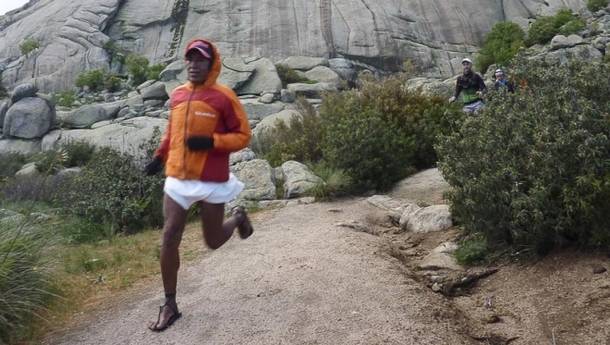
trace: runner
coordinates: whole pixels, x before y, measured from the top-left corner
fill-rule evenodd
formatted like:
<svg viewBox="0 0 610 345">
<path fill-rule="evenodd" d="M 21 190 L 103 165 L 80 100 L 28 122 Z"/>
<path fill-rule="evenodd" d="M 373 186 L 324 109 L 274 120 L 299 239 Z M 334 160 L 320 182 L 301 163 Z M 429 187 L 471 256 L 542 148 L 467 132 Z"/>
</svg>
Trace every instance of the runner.
<svg viewBox="0 0 610 345">
<path fill-rule="evenodd" d="M 148 327 L 154 331 L 163 331 L 181 317 L 176 300 L 177 273 L 180 265 L 179 250 L 188 210 L 193 204 L 198 203 L 205 242 L 211 249 L 219 249 L 232 235 L 237 227 L 240 237 L 245 239 L 254 232 L 244 208 L 237 208 L 231 217 L 224 222 L 225 203 L 232 201 L 245 187 L 229 170 L 229 153 L 245 148 L 249 144 L 251 132 L 247 116 L 237 96 L 231 89 L 216 82 L 221 70 L 220 56 L 214 44 L 202 39 L 197 39 L 188 44 L 185 54 L 189 82 L 173 90 L 170 99 L 170 116 L 166 132 L 153 159 L 144 169 L 149 176 L 160 172 L 165 164 L 164 225 L 160 260 L 162 277 L 165 294 L 165 303 L 160 308 L 157 320 Z"/>
<path fill-rule="evenodd" d="M 463 74 L 457 78 L 455 93 L 449 100 L 450 103 L 454 102 L 461 95 L 462 97 L 463 111 L 467 113 L 475 113 L 481 109 L 484 105 L 482 99 L 483 95 L 487 90 L 483 78 L 472 70 L 473 65 L 471 60 L 467 58 L 462 59 Z"/>
</svg>

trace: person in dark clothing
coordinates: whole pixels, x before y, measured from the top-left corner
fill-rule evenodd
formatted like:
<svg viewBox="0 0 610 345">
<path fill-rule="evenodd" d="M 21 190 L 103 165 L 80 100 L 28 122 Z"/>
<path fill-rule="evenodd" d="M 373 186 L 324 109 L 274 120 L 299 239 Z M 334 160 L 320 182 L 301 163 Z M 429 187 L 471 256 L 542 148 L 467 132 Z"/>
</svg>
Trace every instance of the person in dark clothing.
<svg viewBox="0 0 610 345">
<path fill-rule="evenodd" d="M 487 89 L 483 80 L 483 78 L 472 70 L 472 61 L 467 58 L 462 59 L 463 73 L 460 77 L 459 75 L 456 85 L 455 94 L 449 100 L 449 102 L 454 102 L 461 94 L 461 100 L 464 106 L 463 111 L 467 113 L 474 113 L 481 109 L 484 105 L 482 98 Z"/>
<path fill-rule="evenodd" d="M 494 86 L 495 90 L 500 90 L 502 89 L 512 93 L 515 91 L 513 83 L 508 80 L 503 70 L 498 68 L 495 72 L 495 81 Z"/>
</svg>

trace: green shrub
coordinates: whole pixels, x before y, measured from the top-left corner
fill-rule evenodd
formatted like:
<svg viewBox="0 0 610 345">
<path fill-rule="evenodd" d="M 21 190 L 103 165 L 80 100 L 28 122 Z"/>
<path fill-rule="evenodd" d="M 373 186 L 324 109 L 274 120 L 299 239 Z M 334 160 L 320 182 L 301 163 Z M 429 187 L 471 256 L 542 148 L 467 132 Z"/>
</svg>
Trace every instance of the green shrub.
<svg viewBox="0 0 610 345">
<path fill-rule="evenodd" d="M 311 83 L 312 81 L 305 77 L 299 75 L 296 71 L 289 67 L 285 65 L 281 64 L 277 64 L 276 67 L 279 76 L 282 82 L 284 88 L 286 88 L 288 84 L 295 83 Z"/>
<path fill-rule="evenodd" d="M 610 67 L 599 63 L 572 63 L 567 66 L 556 66 L 538 62 L 524 62 L 514 68 L 514 76 L 527 86 L 515 94 L 494 94 L 478 117 L 468 117 L 456 132 L 445 137 L 438 146 L 443 174 L 452 187 L 449 196 L 454 217 L 468 232 L 483 233 L 492 247 L 508 245 L 516 248 L 544 253 L 561 244 L 570 243 L 610 247 L 610 169 L 610 98 Z"/>
<path fill-rule="evenodd" d="M 520 48 L 524 46 L 525 33 L 518 24 L 510 22 L 500 22 L 495 24 L 491 31 L 486 37 L 483 45 L 477 57 L 477 65 L 483 73 L 487 70 L 490 65 L 495 64 L 502 66 L 508 65 Z"/>
<path fill-rule="evenodd" d="M 122 83 L 122 79 L 119 77 L 115 75 L 106 75 L 104 81 L 104 89 L 108 90 L 110 92 L 115 92 L 119 90 L 120 90 Z"/>
<path fill-rule="evenodd" d="M 22 168 L 25 163 L 27 162 L 28 158 L 26 155 L 18 153 L 4 153 L 0 155 L 0 162 L 3 162 L 0 165 L 0 179 L 11 177 Z"/>
<path fill-rule="evenodd" d="M 531 25 L 528 32 L 528 36 L 525 43 L 529 46 L 536 44 L 544 44 L 548 42 L 556 35 L 560 33 L 564 35 L 572 34 L 584 29 L 585 25 L 584 21 L 578 17 L 569 9 L 563 9 L 553 16 L 543 16 L 539 18 L 533 23 Z"/>
<path fill-rule="evenodd" d="M 460 243 L 459 247 L 454 254 L 459 264 L 469 266 L 479 263 L 483 262 L 487 257 L 488 253 L 488 249 L 486 241 L 483 237 L 479 235 L 466 239 Z"/>
<path fill-rule="evenodd" d="M 347 195 L 352 192 L 353 183 L 350 177 L 343 171 L 334 167 L 325 161 L 322 161 L 310 166 L 314 174 L 322 179 L 324 182 L 317 185 L 310 193 L 318 200 L 326 200 Z"/>
<path fill-rule="evenodd" d="M 148 76 L 149 70 L 149 60 L 145 57 L 134 54 L 127 55 L 127 57 L 125 62 L 127 69 L 132 81 L 132 85 L 136 86 L 146 81 Z"/>
<path fill-rule="evenodd" d="M 71 141 L 61 146 L 61 150 L 66 153 L 66 159 L 64 163 L 64 167 L 80 167 L 85 165 L 92 159 L 96 149 L 93 145 L 87 142 L 81 141 Z"/>
<path fill-rule="evenodd" d="M 39 42 L 36 39 L 30 38 L 23 40 L 19 47 L 22 54 L 23 55 L 28 55 L 33 51 L 39 48 L 40 46 Z"/>
<path fill-rule="evenodd" d="M 573 34 L 575 34 L 585 29 L 586 28 L 586 24 L 584 20 L 580 18 L 576 18 L 568 22 L 562 26 L 560 28 L 559 33 L 566 36 Z"/>
<path fill-rule="evenodd" d="M 322 145 L 324 159 L 335 167 L 345 172 L 352 180 L 356 187 L 382 189 L 388 188 L 415 168 L 419 169 L 432 166 L 437 160 L 433 146 L 438 135 L 451 130 L 454 122 L 463 116 L 457 107 L 448 107 L 442 98 L 425 96 L 420 93 L 408 91 L 403 85 L 403 79 L 395 76 L 380 81 L 364 79 L 361 89 L 328 95 L 324 99 L 320 112 L 324 129 L 324 139 Z"/>
<path fill-rule="evenodd" d="M 592 12 L 596 12 L 602 9 L 607 7 L 609 3 L 609 0 L 588 0 L 587 3 L 587 8 Z"/>
<path fill-rule="evenodd" d="M 296 101 L 298 109 L 302 116 L 292 118 L 287 125 L 283 120 L 276 123 L 275 127 L 258 136 L 253 142 L 252 147 L 259 155 L 263 155 L 273 166 L 280 166 L 284 161 L 295 160 L 302 162 L 316 162 L 322 158 L 322 152 L 320 139 L 324 134 L 324 129 L 320 117 L 312 106 L 304 99 L 300 99 Z"/>
<path fill-rule="evenodd" d="M 108 148 L 103 148 L 94 151 L 89 160 L 80 173 L 72 178 L 65 181 L 56 194 L 55 204 L 73 214 L 94 223 L 106 224 L 110 226 L 110 235 L 120 232 L 125 233 L 133 233 L 146 227 L 162 225 L 163 219 L 162 215 L 163 179 L 159 176 L 145 176 L 133 156 L 123 154 Z M 147 147 L 157 142 L 160 134 L 157 130 Z"/>
<path fill-rule="evenodd" d="M 16 343 L 32 329 L 32 325 L 41 311 L 45 308 L 52 296 L 49 278 L 49 263 L 43 259 L 45 251 L 49 246 L 49 235 L 39 229 L 35 229 L 26 224 L 10 224 L 4 223 L 0 232 L 0 306 L 0 343 L 5 344 Z"/>
<path fill-rule="evenodd" d="M 103 89 L 106 77 L 105 72 L 99 68 L 95 70 L 88 71 L 80 73 L 76 80 L 76 86 L 80 88 L 88 87 L 90 91 L 99 91 Z"/>
<path fill-rule="evenodd" d="M 164 64 L 154 64 L 148 68 L 147 77 L 148 80 L 159 80 L 160 76 L 160 73 L 165 69 L 166 65 Z"/>
<path fill-rule="evenodd" d="M 48 150 L 40 153 L 34 156 L 35 164 L 38 171 L 46 175 L 51 175 L 56 173 L 60 170 L 65 167 L 68 157 L 67 153 L 63 150 Z"/>
<path fill-rule="evenodd" d="M 72 107 L 74 103 L 76 100 L 76 95 L 74 91 L 70 90 L 65 90 L 67 91 L 63 91 L 56 93 L 53 94 L 53 99 L 56 104 L 60 106 L 67 107 Z"/>
</svg>

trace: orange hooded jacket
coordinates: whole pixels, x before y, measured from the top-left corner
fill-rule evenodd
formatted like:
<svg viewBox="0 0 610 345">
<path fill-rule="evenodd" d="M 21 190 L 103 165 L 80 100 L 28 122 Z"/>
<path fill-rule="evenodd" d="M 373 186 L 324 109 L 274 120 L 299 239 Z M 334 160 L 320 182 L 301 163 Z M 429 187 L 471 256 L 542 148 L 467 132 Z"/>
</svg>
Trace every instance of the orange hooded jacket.
<svg viewBox="0 0 610 345">
<path fill-rule="evenodd" d="M 217 48 L 209 42 L 205 41 L 213 47 L 214 53 L 214 59 L 206 81 L 201 86 L 188 82 L 174 89 L 170 97 L 170 112 L 168 125 L 160 145 L 155 154 L 165 162 L 165 174 L 178 179 L 189 180 L 197 180 L 213 182 L 226 182 L 229 178 L 229 153 L 245 148 L 249 144 L 251 137 L 251 131 L 247 116 L 236 94 L 228 87 L 217 83 L 221 68 L 221 60 Z M 214 138 L 214 146 L 211 150 L 200 151 L 190 150 L 186 144 L 186 139 L 192 136 L 208 136 Z"/>
</svg>

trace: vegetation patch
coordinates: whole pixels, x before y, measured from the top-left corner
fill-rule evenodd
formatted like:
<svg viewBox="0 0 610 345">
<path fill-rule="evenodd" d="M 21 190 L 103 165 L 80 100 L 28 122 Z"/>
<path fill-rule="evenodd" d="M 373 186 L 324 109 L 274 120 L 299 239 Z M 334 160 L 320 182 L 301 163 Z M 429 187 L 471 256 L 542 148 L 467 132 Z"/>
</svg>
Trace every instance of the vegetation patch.
<svg viewBox="0 0 610 345">
<path fill-rule="evenodd" d="M 568 35 L 577 33 L 585 29 L 586 25 L 584 20 L 576 15 L 570 9 L 563 9 L 553 16 L 545 16 L 539 17 L 536 21 L 532 23 L 529 29 L 526 41 L 525 42 L 527 46 L 531 46 L 535 44 L 544 44 L 550 42 L 553 37 L 558 34 Z"/>
<path fill-rule="evenodd" d="M 493 94 L 485 109 L 477 117 L 468 117 L 455 132 L 445 136 L 437 146 L 443 174 L 452 187 L 449 193 L 453 216 L 470 233 L 482 233 L 491 248 L 510 246 L 520 251 L 543 254 L 559 246 L 573 244 L 609 248 L 610 244 L 610 179 L 610 122 L 608 110 L 610 106 L 610 70 L 607 64 L 574 62 L 566 66 L 549 65 L 543 62 L 524 62 L 515 66 L 514 76 L 522 87 L 516 94 Z"/>
<path fill-rule="evenodd" d="M 517 53 L 524 45 L 525 33 L 518 24 L 510 22 L 501 22 L 494 25 L 492 29 L 486 38 L 477 58 L 476 63 L 483 73 L 488 69 L 490 65 L 495 64 L 501 66 L 506 66 L 510 63 Z"/>
</svg>

